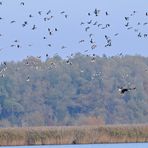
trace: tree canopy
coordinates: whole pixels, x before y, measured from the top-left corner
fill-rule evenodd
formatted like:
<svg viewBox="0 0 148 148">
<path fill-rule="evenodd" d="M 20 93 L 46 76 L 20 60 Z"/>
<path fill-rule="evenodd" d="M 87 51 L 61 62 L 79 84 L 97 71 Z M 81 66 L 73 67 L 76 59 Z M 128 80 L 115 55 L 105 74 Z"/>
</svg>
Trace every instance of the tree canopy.
<svg viewBox="0 0 148 148">
<path fill-rule="evenodd" d="M 48 58 L 44 61 L 40 60 L 40 58 L 30 57 L 18 62 L 5 62 L 0 65 L 0 127 L 17 126 L 41 126 L 48 125 L 46 126 L 59 125 L 88 125 L 111 124 L 123 124 L 144 123 L 148 123 L 148 58 L 137 55 L 135 56 L 123 55 L 109 57 L 105 56 L 101 57 L 93 55 L 93 56 L 78 53 L 67 59 L 63 59 L 57 55 L 53 57 Z M 127 92 L 121 95 L 118 90 L 119 87 L 136 87 L 136 89 Z"/>
</svg>

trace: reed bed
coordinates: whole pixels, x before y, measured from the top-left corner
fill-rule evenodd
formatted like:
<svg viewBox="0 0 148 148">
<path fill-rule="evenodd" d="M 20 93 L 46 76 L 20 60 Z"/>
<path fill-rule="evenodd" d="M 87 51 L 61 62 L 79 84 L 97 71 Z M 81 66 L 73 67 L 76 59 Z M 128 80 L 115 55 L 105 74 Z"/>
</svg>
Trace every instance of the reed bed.
<svg viewBox="0 0 148 148">
<path fill-rule="evenodd" d="M 51 127 L 32 127 L 26 128 L 28 127 L 20 128 L 1 128 L 0 131 L 0 146 L 4 146 L 29 145 L 38 145 L 59 144 L 87 144 L 108 143 L 115 143 L 144 142 L 148 142 L 148 125 L 119 125 L 113 126 L 110 125 L 106 126 L 71 126 Z"/>
</svg>

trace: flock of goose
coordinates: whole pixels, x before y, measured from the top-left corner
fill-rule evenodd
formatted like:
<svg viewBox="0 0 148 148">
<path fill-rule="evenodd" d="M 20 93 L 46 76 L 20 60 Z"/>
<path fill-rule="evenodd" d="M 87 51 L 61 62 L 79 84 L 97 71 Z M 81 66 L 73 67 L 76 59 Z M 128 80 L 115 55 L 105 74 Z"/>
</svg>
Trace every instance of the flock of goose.
<svg viewBox="0 0 148 148">
<path fill-rule="evenodd" d="M 87 21 L 82 21 L 81 20 L 80 25 L 85 33 L 86 32 L 87 35 L 89 40 L 90 49 L 84 50 L 85 53 L 88 53 L 91 49 L 91 51 L 97 48 L 98 47 L 94 31 L 90 29 L 96 27 L 96 30 L 107 30 L 112 27 L 110 23 L 100 23 L 98 20 L 100 13 L 104 13 L 104 17 L 107 17 L 111 15 L 110 12 L 107 11 L 103 12 L 100 10 L 96 8 L 91 12 L 89 12 L 86 14 L 88 19 Z M 140 23 L 142 22 L 137 22 L 136 26 L 133 27 L 131 22 L 129 21 L 138 13 L 137 11 L 133 11 L 129 16 L 126 16 L 123 18 L 124 22 L 124 26 L 126 30 L 133 30 L 138 38 L 146 38 L 148 37 L 148 33 L 144 33 L 140 31 L 139 26 L 144 26 L 148 25 L 148 22 Z M 50 22 L 54 17 L 51 10 L 48 10 L 47 12 L 39 10 L 36 14 L 37 15 L 41 17 L 42 17 L 42 21 L 46 23 L 46 22 L 50 23 Z M 29 26 L 31 31 L 32 29 L 32 32 L 38 29 L 38 25 L 33 22 L 31 24 L 33 24 L 34 25 L 30 26 L 30 22 L 33 17 L 36 17 L 32 14 L 29 14 L 28 16 L 28 20 L 24 20 L 24 22 L 20 25 L 24 28 Z M 49 27 L 46 29 L 48 35 L 43 36 L 42 39 L 42 40 L 46 40 L 50 39 L 51 36 L 59 31 L 60 30 L 56 27 Z M 111 46 L 112 46 L 112 36 L 108 35 L 109 34 L 104 34 L 105 43 L 104 47 L 107 48 Z M 22 48 L 23 45 L 21 44 L 19 39 L 15 39 L 9 47 L 12 48 Z M 120 93 L 123 94 L 128 91 L 135 90 L 136 88 L 137 87 L 130 88 L 124 87 L 120 87 L 119 90 Z M 3 62 L 3 67 L 0 71 L 1 77 L 5 77 L 4 73 L 7 69 L 7 63 L 5 62 Z M 69 15 L 64 11 L 59 12 L 59 13 L 63 18 L 64 19 L 68 19 L 69 17 Z M 10 25 L 14 25 L 18 22 L 15 19 L 10 21 Z M 84 40 L 86 39 L 82 39 L 78 41 L 78 44 L 82 44 L 88 41 Z M 22 1 L 19 3 L 20 7 L 25 7 L 25 2 Z M 2 17 L 4 16 L 0 16 L 0 23 L 5 21 L 5 18 Z M 92 57 L 91 62 L 95 62 L 95 54 L 93 54 Z M 116 32 L 112 35 L 115 36 L 115 37 L 120 35 L 120 32 Z M 67 64 L 72 65 L 72 63 L 69 58 L 66 62 Z M 62 44 L 61 49 L 63 49 L 63 50 L 67 48 L 67 46 Z M 30 76 L 28 75 L 26 79 L 27 82 L 31 81 L 30 80 Z M 49 42 L 47 45 L 48 48 L 52 47 L 52 44 Z M 145 17 L 148 17 L 148 12 L 145 12 Z M 45 55 L 47 59 L 49 57 L 48 53 L 46 53 Z M 0 33 L 0 39 L 2 39 L 3 35 L 3 34 Z M 4 2 L 0 2 L 0 6 L 2 6 Z M 33 45 L 29 43 L 28 46 L 29 47 L 33 46 Z M 100 75 L 96 73 L 93 77 Z M 25 64 L 28 65 L 29 63 L 27 60 Z M 5 49 L 1 48 L 0 50 L 0 52 Z M 40 56 L 36 57 L 40 59 L 42 57 Z M 56 64 L 52 62 L 51 65 L 52 65 Z M 74 55 L 72 52 L 71 57 Z"/>
</svg>

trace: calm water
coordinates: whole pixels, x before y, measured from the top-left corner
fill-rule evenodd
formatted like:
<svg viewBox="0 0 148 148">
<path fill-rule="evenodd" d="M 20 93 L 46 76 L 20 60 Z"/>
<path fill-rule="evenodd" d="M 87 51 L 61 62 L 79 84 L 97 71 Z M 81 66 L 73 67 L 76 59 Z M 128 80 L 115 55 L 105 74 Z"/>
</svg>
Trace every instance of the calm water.
<svg viewBox="0 0 148 148">
<path fill-rule="evenodd" d="M 131 143 L 129 144 L 94 144 L 90 145 L 92 144 L 86 145 L 57 145 L 59 146 L 55 145 L 41 146 L 26 146 L 10 147 L 0 147 L 3 148 L 148 148 L 148 143 Z"/>
</svg>

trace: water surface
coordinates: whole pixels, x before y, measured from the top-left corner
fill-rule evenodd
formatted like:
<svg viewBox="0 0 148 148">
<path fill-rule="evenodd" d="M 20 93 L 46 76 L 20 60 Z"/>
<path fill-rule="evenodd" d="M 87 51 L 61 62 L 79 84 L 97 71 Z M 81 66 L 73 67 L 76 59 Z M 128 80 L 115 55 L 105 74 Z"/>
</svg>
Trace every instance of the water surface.
<svg viewBox="0 0 148 148">
<path fill-rule="evenodd" d="M 38 146 L 12 146 L 14 147 L 10 146 L 6 147 L 0 147 L 3 148 L 148 148 L 148 143 L 129 143 L 127 144 L 89 144 L 85 145 L 87 144 L 81 145 L 54 145 Z"/>
</svg>

